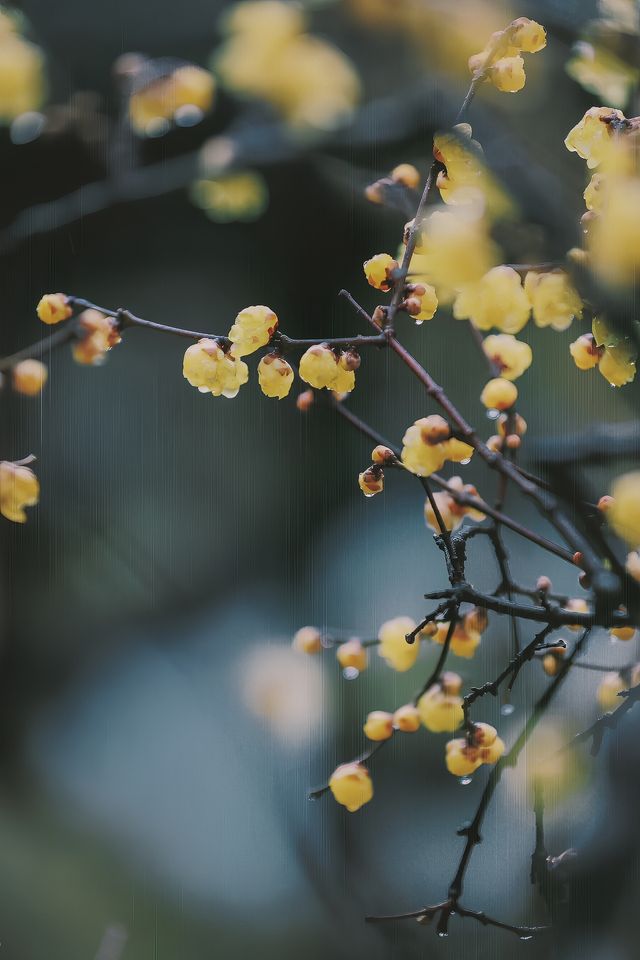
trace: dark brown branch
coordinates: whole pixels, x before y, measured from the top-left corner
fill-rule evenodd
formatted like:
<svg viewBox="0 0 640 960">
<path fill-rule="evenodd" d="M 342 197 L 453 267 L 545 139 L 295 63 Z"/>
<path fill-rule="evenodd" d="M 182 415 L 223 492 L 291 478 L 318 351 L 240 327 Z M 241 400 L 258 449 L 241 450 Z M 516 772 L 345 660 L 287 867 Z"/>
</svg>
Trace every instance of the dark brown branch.
<svg viewBox="0 0 640 960">
<path fill-rule="evenodd" d="M 599 752 L 606 730 L 615 728 L 622 718 L 640 699 L 640 686 L 636 686 L 618 694 L 623 700 L 620 706 L 613 711 L 606 713 L 600 717 L 589 727 L 577 735 L 563 748 L 564 750 L 574 747 L 592 738 L 591 755 L 595 756 Z"/>
<path fill-rule="evenodd" d="M 617 610 L 611 612 L 606 616 L 600 616 L 594 612 L 572 611 L 553 606 L 531 606 L 503 599 L 478 591 L 468 584 L 463 583 L 454 587 L 425 594 L 425 599 L 434 600 L 454 599 L 461 603 L 470 603 L 499 613 L 548 624 L 554 627 L 569 625 L 588 627 L 596 625 L 609 628 L 632 625 L 629 615 Z"/>
</svg>

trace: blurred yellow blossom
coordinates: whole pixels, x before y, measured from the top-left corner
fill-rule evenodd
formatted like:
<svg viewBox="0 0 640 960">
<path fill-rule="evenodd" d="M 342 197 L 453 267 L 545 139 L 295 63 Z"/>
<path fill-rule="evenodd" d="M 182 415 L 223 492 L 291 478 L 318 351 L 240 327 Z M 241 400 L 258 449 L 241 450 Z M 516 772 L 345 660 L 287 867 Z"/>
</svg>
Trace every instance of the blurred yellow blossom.
<svg viewBox="0 0 640 960">
<path fill-rule="evenodd" d="M 624 107 L 640 76 L 640 70 L 621 59 L 602 45 L 594 45 L 585 41 L 575 45 L 571 59 L 567 63 L 566 68 L 569 75 L 585 89 L 617 107 Z"/>
<path fill-rule="evenodd" d="M 196 180 L 191 189 L 191 198 L 195 205 L 203 209 L 209 218 L 217 222 L 250 221 L 257 219 L 266 209 L 268 202 L 268 190 L 263 177 L 251 171 L 243 171 L 209 179 Z"/>
<path fill-rule="evenodd" d="M 44 57 L 40 49 L 20 35 L 18 21 L 5 12 L 0 10 L 0 123 L 9 123 L 25 112 L 37 110 L 42 104 L 45 93 Z"/>
<path fill-rule="evenodd" d="M 304 32 L 305 20 L 302 11 L 295 5 L 277 0 L 248 0 L 233 8 L 224 18 L 223 25 L 228 37 L 214 56 L 214 70 L 229 89 L 241 95 L 262 99 L 273 105 L 291 127 L 304 131 L 332 129 L 349 118 L 360 96 L 360 84 L 356 71 L 346 56 L 327 41 Z"/>
<path fill-rule="evenodd" d="M 212 106 L 215 89 L 215 81 L 210 72 L 193 64 L 185 63 L 176 67 L 172 64 L 158 76 L 148 80 L 142 70 L 129 100 L 129 116 L 132 127 L 140 135 L 154 135 L 163 128 L 162 124 L 174 119 L 180 110 L 187 108 L 194 108 L 202 113 L 208 112 Z"/>
<path fill-rule="evenodd" d="M 24 508 L 38 503 L 39 493 L 39 483 L 33 471 L 27 465 L 5 461 L 1 461 L 0 466 L 0 512 L 6 519 L 18 523 L 26 523 L 27 517 Z"/>
</svg>

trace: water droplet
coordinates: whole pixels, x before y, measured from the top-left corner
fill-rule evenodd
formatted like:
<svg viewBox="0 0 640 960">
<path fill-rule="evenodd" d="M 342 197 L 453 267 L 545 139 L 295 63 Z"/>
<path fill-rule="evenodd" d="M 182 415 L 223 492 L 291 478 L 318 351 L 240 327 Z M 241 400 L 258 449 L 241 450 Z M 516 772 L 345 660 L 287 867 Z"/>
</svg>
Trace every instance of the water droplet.
<svg viewBox="0 0 640 960">
<path fill-rule="evenodd" d="M 443 938 L 449 937 L 448 936 L 448 932 L 446 931 L 438 931 L 438 937 Z"/>
<path fill-rule="evenodd" d="M 349 681 L 354 680 L 358 678 L 360 672 L 357 668 L 353 666 L 348 666 L 343 671 L 343 675 L 344 679 Z"/>
<path fill-rule="evenodd" d="M 460 465 L 464 466 L 468 465 L 471 461 L 471 458 L 466 458 L 461 461 L 460 460 Z"/>
<path fill-rule="evenodd" d="M 500 712 L 502 716 L 511 716 L 515 711 L 515 706 L 510 703 L 506 703 L 501 706 Z"/>
<path fill-rule="evenodd" d="M 487 418 L 491 420 L 495 420 L 499 417 L 500 413 L 500 411 L 496 409 L 489 409 L 486 414 Z"/>
<path fill-rule="evenodd" d="M 184 127 L 191 127 L 200 123 L 203 118 L 204 114 L 202 110 L 194 105 L 184 105 L 176 110 L 174 116 L 174 120 L 177 126 Z"/>
<path fill-rule="evenodd" d="M 421 326 L 422 325 L 424 321 L 416 319 L 415 322 L 415 323 L 417 326 Z"/>
<path fill-rule="evenodd" d="M 528 934 L 524 935 L 524 934 L 519 936 L 519 940 L 523 941 L 527 941 L 533 939 L 533 935 L 532 934 Z"/>
<path fill-rule="evenodd" d="M 364 495 L 366 498 L 370 498 L 374 496 L 374 494 L 372 493 L 366 493 L 365 491 Z"/>
<path fill-rule="evenodd" d="M 37 139 L 43 131 L 46 123 L 46 119 L 44 115 L 38 112 L 32 111 L 28 111 L 15 118 L 10 127 L 10 137 L 13 144 L 20 145 L 27 144 Z"/>
<path fill-rule="evenodd" d="M 472 777 L 470 776 L 466 776 L 459 778 L 459 783 L 463 786 L 469 785 L 472 781 Z"/>
</svg>

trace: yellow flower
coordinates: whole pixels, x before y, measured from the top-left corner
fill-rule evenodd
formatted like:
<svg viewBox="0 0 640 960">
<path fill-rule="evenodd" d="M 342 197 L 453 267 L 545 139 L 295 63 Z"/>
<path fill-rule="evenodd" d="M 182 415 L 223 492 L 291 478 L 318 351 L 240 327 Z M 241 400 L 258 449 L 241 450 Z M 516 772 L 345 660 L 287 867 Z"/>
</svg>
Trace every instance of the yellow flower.
<svg viewBox="0 0 640 960">
<path fill-rule="evenodd" d="M 467 516 L 470 520 L 481 521 L 486 516 L 476 509 L 458 504 L 453 496 L 445 490 L 432 494 L 447 530 L 456 530 Z M 478 496 L 477 490 L 473 485 L 465 484 L 459 476 L 453 476 L 448 482 L 450 488 L 461 493 L 476 497 Z M 437 533 L 441 532 L 430 501 L 426 497 L 424 508 L 425 521 L 429 527 Z"/>
<path fill-rule="evenodd" d="M 483 348 L 486 355 L 499 368 L 500 376 L 509 380 L 515 380 L 525 372 L 532 363 L 532 351 L 529 345 L 518 340 L 510 334 L 488 335 L 483 342 Z"/>
<path fill-rule="evenodd" d="M 442 467 L 447 460 L 458 462 L 470 459 L 473 453 L 473 447 L 450 436 L 450 428 L 446 421 L 438 415 L 432 415 L 414 422 L 404 434 L 401 458 L 404 466 L 419 476 L 428 476 Z"/>
<path fill-rule="evenodd" d="M 393 724 L 394 728 L 403 732 L 416 732 L 420 726 L 420 715 L 418 709 L 412 704 L 406 704 L 395 711 L 393 715 Z"/>
<path fill-rule="evenodd" d="M 567 274 L 562 271 L 543 273 L 529 271 L 525 277 L 524 289 L 531 303 L 535 325 L 542 327 L 549 326 L 558 331 L 566 330 L 575 318 L 581 319 L 583 307 L 582 300 L 573 286 Z"/>
<path fill-rule="evenodd" d="M 592 224 L 588 234 L 587 242 L 593 268 L 609 284 L 631 284 L 635 282 L 640 268 L 640 179 L 633 177 L 620 177 L 607 184 L 603 208 Z"/>
<path fill-rule="evenodd" d="M 27 466 L 2 460 L 0 464 L 0 512 L 6 519 L 18 523 L 26 523 L 27 517 L 24 508 L 38 503 L 39 493 L 39 483 L 33 471 Z"/>
<path fill-rule="evenodd" d="M 317 628 L 310 626 L 301 627 L 295 634 L 292 643 L 293 648 L 298 651 L 307 654 L 318 654 L 322 649 L 322 637 L 320 632 Z"/>
<path fill-rule="evenodd" d="M 374 465 L 359 474 L 358 481 L 359 487 L 366 497 L 371 497 L 383 491 L 384 487 L 384 473 L 378 465 Z"/>
<path fill-rule="evenodd" d="M 637 664 L 631 671 L 629 677 L 623 677 L 618 671 L 613 671 L 605 674 L 600 683 L 597 692 L 597 700 L 600 707 L 605 711 L 616 710 L 625 700 L 617 694 L 621 692 L 640 685 L 640 670 Z"/>
<path fill-rule="evenodd" d="M 188 348 L 184 355 L 183 374 L 190 384 L 203 393 L 210 393 L 215 396 L 236 397 L 240 387 L 248 381 L 248 367 L 243 361 L 235 357 L 231 351 L 225 353 L 216 340 L 204 338 Z"/>
<path fill-rule="evenodd" d="M 191 198 L 194 203 L 205 211 L 208 217 L 217 222 L 248 221 L 257 219 L 266 209 L 268 201 L 268 191 L 263 177 L 251 171 L 245 171 L 217 177 L 195 181 L 191 189 Z"/>
<path fill-rule="evenodd" d="M 391 180 L 404 186 L 410 189 L 417 189 L 421 180 L 420 173 L 414 165 L 406 163 L 401 163 L 394 168 L 389 175 Z"/>
<path fill-rule="evenodd" d="M 627 555 L 626 562 L 626 570 L 633 579 L 640 583 L 640 552 L 636 551 L 632 551 Z"/>
<path fill-rule="evenodd" d="M 576 366 L 581 370 L 587 370 L 597 366 L 600 360 L 601 352 L 596 344 L 592 333 L 582 335 L 575 341 L 570 344 L 569 350 Z"/>
<path fill-rule="evenodd" d="M 517 400 L 518 394 L 517 388 L 512 381 L 501 378 L 495 378 L 487 382 L 481 394 L 480 400 L 487 409 L 507 410 L 511 408 Z"/>
<path fill-rule="evenodd" d="M 546 46 L 546 32 L 540 24 L 525 17 L 521 17 L 511 22 L 504 30 L 494 33 L 482 52 L 469 57 L 469 69 L 474 76 L 478 71 L 486 71 L 485 79 L 490 80 L 499 90 L 507 92 L 518 92 L 525 84 L 524 62 L 519 52 L 536 53 Z"/>
<path fill-rule="evenodd" d="M 621 111 L 612 107 L 592 107 L 584 115 L 582 119 L 574 126 L 565 139 L 565 145 L 570 152 L 576 152 L 581 158 L 586 160 L 587 166 L 591 169 L 599 165 L 607 156 L 609 152 L 614 129 L 611 120 L 624 121 L 624 115 Z"/>
<path fill-rule="evenodd" d="M 186 107 L 193 107 L 205 114 L 211 109 L 215 90 L 215 80 L 210 72 L 192 64 L 185 64 L 147 83 L 132 93 L 129 102 L 129 119 L 134 130 L 142 136 L 155 133 L 159 123 L 173 119 L 177 112 Z"/>
<path fill-rule="evenodd" d="M 281 399 L 287 396 L 290 392 L 294 377 L 293 369 L 284 358 L 273 353 L 263 356 L 258 365 L 258 374 L 259 384 L 264 394 L 268 397 Z"/>
<path fill-rule="evenodd" d="M 580 42 L 573 48 L 573 55 L 566 65 L 567 73 L 586 90 L 596 94 L 602 99 L 621 107 L 625 105 L 633 88 L 637 82 L 640 72 L 636 67 L 626 62 L 602 45 L 595 45 L 585 42 Z"/>
<path fill-rule="evenodd" d="M 393 714 L 382 711 L 373 711 L 368 714 L 367 719 L 363 727 L 364 732 L 368 739 L 375 741 L 381 741 L 389 739 L 393 734 Z"/>
<path fill-rule="evenodd" d="M 481 632 L 473 627 L 472 622 L 467 622 L 466 618 L 456 624 L 451 640 L 450 649 L 454 655 L 466 659 L 472 658 L 481 640 Z M 449 628 L 449 623 L 444 621 L 437 621 L 437 630 L 432 639 L 437 644 L 444 645 Z"/>
<path fill-rule="evenodd" d="M 434 287 L 428 284 L 418 285 L 418 290 L 412 293 L 407 303 L 414 301 L 416 302 L 417 312 L 410 311 L 412 316 L 417 325 L 421 325 L 426 320 L 430 320 L 434 317 L 438 307 L 438 299 Z"/>
<path fill-rule="evenodd" d="M 590 181 L 583 194 L 585 201 L 588 210 L 592 210 L 596 212 L 601 212 L 603 205 L 603 196 L 606 179 L 604 175 L 596 172 L 591 177 Z"/>
<path fill-rule="evenodd" d="M 406 635 L 412 632 L 416 626 L 415 622 L 410 618 L 405 616 L 400 616 L 382 624 L 378 633 L 379 645 L 379 653 L 385 660 L 389 666 L 399 672 L 404 672 L 408 670 L 415 664 L 420 648 L 420 642 L 417 636 L 411 644 L 407 642 Z"/>
<path fill-rule="evenodd" d="M 72 344 L 72 354 L 76 362 L 82 365 L 100 365 L 105 362 L 107 353 L 116 345 L 121 342 L 121 338 L 116 321 L 110 317 L 106 317 L 98 311 L 93 309 L 87 309 L 78 318 L 77 334 L 78 340 Z"/>
<path fill-rule="evenodd" d="M 607 519 L 617 534 L 626 541 L 631 548 L 636 549 L 640 544 L 640 470 L 622 475 L 615 481 L 612 491 L 613 502 L 610 506 L 607 513 Z"/>
<path fill-rule="evenodd" d="M 440 301 L 444 302 L 443 291 L 456 290 L 478 282 L 491 267 L 497 258 L 497 248 L 489 236 L 486 222 L 479 214 L 478 204 L 470 204 L 434 211 L 425 221 L 423 235 L 424 262 L 429 282 L 435 286 Z M 419 260 L 412 258 L 412 272 L 418 268 Z"/>
<path fill-rule="evenodd" d="M 520 331 L 527 323 L 530 312 L 530 304 L 522 285 L 520 276 L 511 266 L 499 265 L 490 270 L 477 282 L 463 288 L 455 301 L 453 310 L 455 318 L 462 319 L 469 318 L 478 329 L 485 330 L 495 327 L 506 333 L 514 334 Z"/>
<path fill-rule="evenodd" d="M 360 96 L 360 85 L 356 72 L 344 54 L 325 41 L 304 32 L 305 22 L 304 14 L 291 4 L 270 0 L 237 4 L 223 21 L 229 37 L 214 59 L 216 71 L 226 86 L 241 95 L 265 100 L 279 112 L 290 126 L 302 133 L 317 130 L 329 130 L 349 118 Z"/>
<path fill-rule="evenodd" d="M 42 297 L 37 306 L 37 315 L 42 322 L 48 325 L 56 324 L 65 320 L 72 316 L 73 310 L 68 304 L 66 295 L 61 293 L 54 294 L 46 294 Z"/>
<path fill-rule="evenodd" d="M 45 92 L 44 58 L 41 50 L 20 36 L 13 23 L 9 28 L 0 30 L 0 123 L 9 123 L 25 112 L 37 110 L 41 107 Z M 3 15 L 5 23 L 10 19 Z"/>
<path fill-rule="evenodd" d="M 447 770 L 453 775 L 459 777 L 470 777 L 482 764 L 478 749 L 469 745 L 465 737 L 447 741 L 445 759 Z"/>
<path fill-rule="evenodd" d="M 535 21 L 525 17 L 521 17 L 511 22 L 509 26 L 510 35 L 509 36 L 510 42 L 519 49 L 525 52 L 534 53 L 538 52 L 546 46 L 546 31 L 544 27 Z"/>
<path fill-rule="evenodd" d="M 489 79 L 498 90 L 511 93 L 519 92 L 525 86 L 526 78 L 524 67 L 524 60 L 520 55 L 501 58 L 491 65 L 488 72 Z"/>
<path fill-rule="evenodd" d="M 238 313 L 228 335 L 233 345 L 233 352 L 235 356 L 240 357 L 251 354 L 268 343 L 278 326 L 278 319 L 273 310 L 263 305 L 249 306 Z"/>
<path fill-rule="evenodd" d="M 12 381 L 13 389 L 17 392 L 27 396 L 36 396 L 41 392 L 47 380 L 48 375 L 47 368 L 43 363 L 35 359 L 27 359 L 20 362 L 13 368 L 12 375 Z"/>
<path fill-rule="evenodd" d="M 393 287 L 393 281 L 392 272 L 398 269 L 398 262 L 388 254 L 382 253 L 376 255 L 364 262 L 363 267 L 366 278 L 369 284 L 375 288 L 387 292 Z"/>
<path fill-rule="evenodd" d="M 333 773 L 329 781 L 330 790 L 338 803 L 346 807 L 349 812 L 355 812 L 372 799 L 373 793 L 373 787 L 368 770 L 361 764 L 354 762 L 340 765 Z"/>
<path fill-rule="evenodd" d="M 343 669 L 353 668 L 361 672 L 366 669 L 368 662 L 368 658 L 367 651 L 359 639 L 355 638 L 339 645 L 336 651 L 336 658 Z"/>
<path fill-rule="evenodd" d="M 338 358 L 332 349 L 326 344 L 312 345 L 301 357 L 299 365 L 299 376 L 311 386 L 317 389 L 325 388 L 340 393 L 347 393 L 353 390 L 355 385 L 355 375 L 353 370 L 346 369 L 342 357 Z"/>
<path fill-rule="evenodd" d="M 421 720 L 424 726 L 432 732 L 453 732 L 463 723 L 464 717 L 462 699 L 458 694 L 461 684 L 460 678 L 454 673 L 444 675 L 443 682 L 436 683 L 423 694 L 417 705 Z M 457 684 L 447 682 L 446 678 L 456 678 Z"/>
</svg>

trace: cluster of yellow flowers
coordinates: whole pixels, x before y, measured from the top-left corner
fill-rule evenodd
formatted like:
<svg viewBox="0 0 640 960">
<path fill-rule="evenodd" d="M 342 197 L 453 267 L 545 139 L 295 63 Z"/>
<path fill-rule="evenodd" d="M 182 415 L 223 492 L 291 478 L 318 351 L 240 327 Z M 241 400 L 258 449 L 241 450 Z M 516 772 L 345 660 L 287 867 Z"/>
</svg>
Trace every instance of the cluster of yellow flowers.
<svg viewBox="0 0 640 960">
<path fill-rule="evenodd" d="M 212 108 L 215 90 L 215 82 L 211 73 L 203 68 L 187 63 L 176 66 L 171 63 L 156 76 L 152 74 L 152 63 L 148 66 L 151 74 L 148 79 L 144 66 L 134 81 L 134 89 L 129 99 L 129 119 L 132 127 L 140 136 L 155 136 L 164 131 L 169 122 L 180 117 L 182 111 L 195 109 L 204 114 Z"/>
<path fill-rule="evenodd" d="M 360 357 L 355 351 L 351 350 L 336 352 L 328 344 L 312 345 L 301 357 L 299 365 L 299 376 L 312 387 L 319 389 L 327 389 L 339 394 L 351 393 L 355 386 L 355 370 L 360 366 Z"/>
<path fill-rule="evenodd" d="M 450 644 L 450 650 L 456 656 L 467 659 L 472 658 L 488 625 L 488 617 L 485 610 L 478 608 L 474 608 L 461 619 L 456 622 Z M 436 621 L 425 629 L 426 634 L 431 636 L 434 642 L 441 645 L 445 643 L 450 625 L 448 621 Z"/>
<path fill-rule="evenodd" d="M 406 431 L 403 437 L 403 446 L 400 458 L 405 467 L 416 475 L 426 477 L 438 470 L 448 461 L 463 463 L 469 461 L 474 451 L 470 445 L 451 436 L 450 426 L 444 418 L 438 415 L 431 415 L 414 422 Z"/>
<path fill-rule="evenodd" d="M 464 778 L 470 777 L 482 764 L 495 764 L 504 753 L 505 745 L 494 727 L 485 723 L 474 723 L 468 737 L 455 739 L 448 742 L 446 746 L 446 765 L 449 772 L 456 776 Z"/>
<path fill-rule="evenodd" d="M 22 36 L 18 17 L 0 10 L 0 123 L 9 123 L 25 112 L 37 110 L 41 105 L 44 98 L 46 86 L 44 66 L 44 57 L 41 50 Z"/>
<path fill-rule="evenodd" d="M 109 351 L 122 341 L 116 320 L 94 309 L 86 309 L 78 316 L 72 346 L 72 353 L 76 362 L 82 365 L 98 366 L 104 362 Z M 73 311 L 64 293 L 44 294 L 37 306 L 37 315 L 42 322 L 48 325 L 55 325 L 72 317 Z M 43 386 L 46 375 L 42 382 Z"/>
<path fill-rule="evenodd" d="M 326 41 L 305 32 L 305 16 L 300 6 L 278 0 L 249 0 L 233 7 L 224 17 L 223 26 L 228 38 L 214 56 L 213 68 L 227 88 L 240 95 L 264 100 L 274 106 L 290 126 L 300 132 L 331 129 L 348 119 L 359 99 L 360 83 L 354 68 L 344 54 Z"/>
<path fill-rule="evenodd" d="M 203 393 L 231 398 L 237 395 L 241 386 L 249 380 L 249 368 L 241 358 L 251 354 L 268 344 L 278 327 L 278 319 L 273 310 L 263 305 L 254 305 L 240 311 L 229 331 L 228 342 L 222 339 L 204 338 L 186 349 L 183 361 L 183 374 L 189 383 Z M 293 367 L 278 353 L 273 351 L 263 356 L 258 365 L 258 382 L 263 393 L 266 397 L 281 399 L 287 396 L 290 391 L 294 377 Z"/>
<path fill-rule="evenodd" d="M 570 344 L 569 350 L 576 366 L 581 370 L 588 370 L 596 367 L 609 384 L 615 387 L 619 387 L 633 381 L 636 373 L 636 350 L 632 342 L 627 338 L 620 338 L 607 329 L 605 324 L 599 318 L 595 318 L 592 325 L 593 333 L 582 334 L 577 340 Z"/>
<path fill-rule="evenodd" d="M 533 53 L 538 52 L 546 46 L 546 31 L 539 23 L 524 17 L 515 20 L 506 28 L 493 34 L 482 52 L 472 55 L 469 60 L 469 68 L 472 74 L 490 82 L 500 91 L 514 93 L 519 91 L 524 87 L 526 79 L 522 52 Z"/>
</svg>

